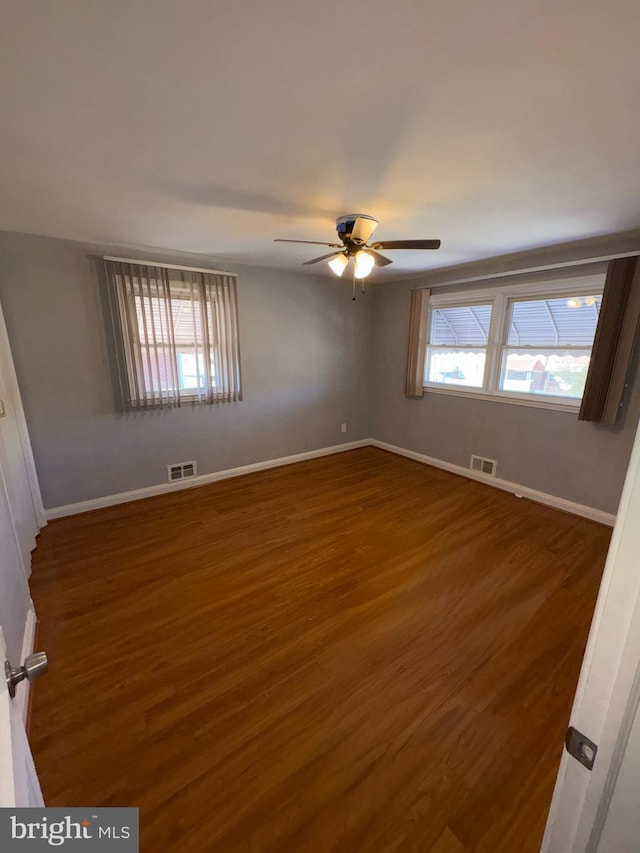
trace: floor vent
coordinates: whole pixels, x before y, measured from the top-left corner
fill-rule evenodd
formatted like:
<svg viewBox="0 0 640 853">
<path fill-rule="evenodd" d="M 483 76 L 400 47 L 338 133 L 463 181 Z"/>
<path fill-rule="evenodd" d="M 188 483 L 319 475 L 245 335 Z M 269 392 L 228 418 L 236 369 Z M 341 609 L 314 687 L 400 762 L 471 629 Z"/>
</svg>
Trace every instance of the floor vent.
<svg viewBox="0 0 640 853">
<path fill-rule="evenodd" d="M 195 477 L 197 473 L 196 461 L 190 461 L 188 462 L 175 464 L 167 466 L 168 476 L 168 482 L 173 482 L 189 478 Z"/>
<path fill-rule="evenodd" d="M 487 475 L 495 477 L 497 464 L 496 460 L 486 458 L 475 455 L 471 455 L 471 461 L 470 466 L 471 470 Z"/>
</svg>

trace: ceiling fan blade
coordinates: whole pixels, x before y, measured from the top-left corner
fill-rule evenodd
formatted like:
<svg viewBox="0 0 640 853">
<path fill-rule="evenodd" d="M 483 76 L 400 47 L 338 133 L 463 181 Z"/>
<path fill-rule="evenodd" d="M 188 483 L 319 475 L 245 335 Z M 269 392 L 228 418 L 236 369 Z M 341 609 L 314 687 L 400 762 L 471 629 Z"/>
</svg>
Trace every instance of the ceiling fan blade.
<svg viewBox="0 0 640 853">
<path fill-rule="evenodd" d="M 350 238 L 352 242 L 363 245 L 367 243 L 377 226 L 379 222 L 360 216 L 355 219 Z"/>
<path fill-rule="evenodd" d="M 385 266 L 391 264 L 393 261 L 380 254 L 369 248 L 366 250 L 369 255 L 373 256 L 376 266 Z"/>
<path fill-rule="evenodd" d="M 374 242 L 371 246 L 374 250 L 381 249 L 385 250 L 404 249 L 437 249 L 441 247 L 441 242 L 438 238 L 434 240 L 406 240 L 386 241 Z"/>
<path fill-rule="evenodd" d="M 297 240 L 281 238 L 275 238 L 273 242 L 279 242 L 296 243 L 317 245 L 328 246 L 334 248 L 342 248 L 342 244 L 339 244 L 327 242 L 313 241 L 301 240 Z"/>
<path fill-rule="evenodd" d="M 305 262 L 303 265 L 307 265 L 312 264 L 344 254 L 343 252 L 332 252 Z"/>
</svg>

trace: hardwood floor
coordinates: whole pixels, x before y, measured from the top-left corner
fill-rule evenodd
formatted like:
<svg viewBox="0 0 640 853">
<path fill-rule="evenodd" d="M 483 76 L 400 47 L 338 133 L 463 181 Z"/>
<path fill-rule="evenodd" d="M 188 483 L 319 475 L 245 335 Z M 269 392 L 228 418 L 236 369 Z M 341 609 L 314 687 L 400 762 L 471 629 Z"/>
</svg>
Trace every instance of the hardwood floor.
<svg viewBox="0 0 640 853">
<path fill-rule="evenodd" d="M 38 644 L 50 653 L 51 672 L 35 685 L 31 740 L 48 805 L 139 805 L 142 850 L 245 853 L 314 851 L 456 853 L 526 853 L 539 848 L 575 686 L 610 535 L 610 529 L 374 448 L 366 448 L 53 522 L 43 532 L 35 555 L 32 588 L 40 623 Z"/>
</svg>

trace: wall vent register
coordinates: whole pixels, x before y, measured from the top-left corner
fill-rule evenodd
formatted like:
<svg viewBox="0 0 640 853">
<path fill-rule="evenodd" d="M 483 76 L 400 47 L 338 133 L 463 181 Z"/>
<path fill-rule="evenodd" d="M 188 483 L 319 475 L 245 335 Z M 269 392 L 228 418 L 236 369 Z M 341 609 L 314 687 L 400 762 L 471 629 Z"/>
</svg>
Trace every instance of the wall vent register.
<svg viewBox="0 0 640 853">
<path fill-rule="evenodd" d="M 189 478 L 195 477 L 197 473 L 197 466 L 195 461 L 189 461 L 189 462 L 167 465 L 168 477 L 168 482 L 174 482 Z"/>
<path fill-rule="evenodd" d="M 497 464 L 496 460 L 494 460 L 475 455 L 471 455 L 470 468 L 472 470 L 487 475 L 495 477 Z"/>
</svg>

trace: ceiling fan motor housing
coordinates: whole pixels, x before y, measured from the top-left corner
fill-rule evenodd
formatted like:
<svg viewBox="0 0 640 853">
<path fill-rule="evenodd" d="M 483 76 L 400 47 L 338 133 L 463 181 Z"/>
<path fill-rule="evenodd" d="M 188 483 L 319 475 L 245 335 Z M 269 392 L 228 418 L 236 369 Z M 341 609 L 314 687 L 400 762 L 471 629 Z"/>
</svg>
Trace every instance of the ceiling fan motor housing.
<svg viewBox="0 0 640 853">
<path fill-rule="evenodd" d="M 357 245 L 361 245 L 366 244 L 368 238 L 373 232 L 379 223 L 374 217 L 363 214 L 347 214 L 336 219 L 336 228 L 338 235 L 344 244 L 347 245 L 353 241 Z M 357 237 L 352 240 L 352 234 L 356 228 L 356 224 L 358 220 L 367 220 L 373 224 L 364 228 L 363 231 L 368 234 L 367 239 Z"/>
</svg>

